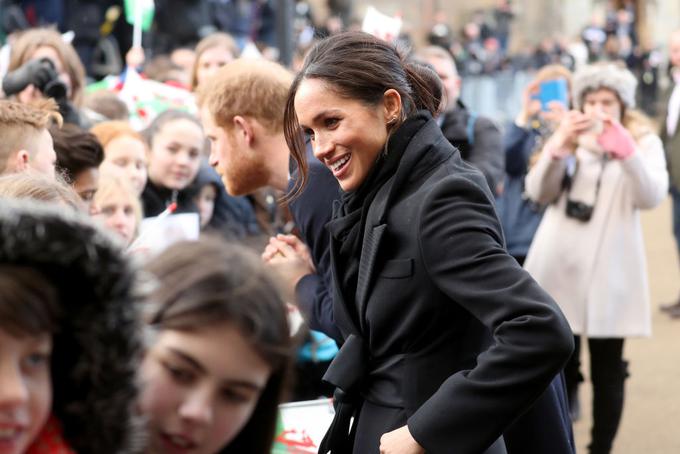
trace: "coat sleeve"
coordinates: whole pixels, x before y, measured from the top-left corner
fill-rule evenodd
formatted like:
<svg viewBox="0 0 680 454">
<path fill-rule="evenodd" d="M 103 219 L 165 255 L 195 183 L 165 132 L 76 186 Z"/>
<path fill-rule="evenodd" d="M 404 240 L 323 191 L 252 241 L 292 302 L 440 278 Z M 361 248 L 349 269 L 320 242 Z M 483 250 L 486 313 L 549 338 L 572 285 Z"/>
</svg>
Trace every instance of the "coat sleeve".
<svg viewBox="0 0 680 454">
<path fill-rule="evenodd" d="M 426 271 L 434 283 L 452 304 L 458 304 L 483 323 L 493 334 L 494 344 L 479 356 L 476 368 L 451 375 L 440 387 L 408 420 L 408 427 L 415 439 L 430 453 L 464 453 L 481 452 L 502 434 L 504 430 L 538 398 L 566 362 L 573 350 L 573 337 L 566 320 L 554 301 L 503 249 L 501 230 L 489 197 L 478 185 L 462 177 L 451 177 L 440 183 L 426 198 L 420 216 L 420 247 Z"/>
<path fill-rule="evenodd" d="M 565 159 L 558 160 L 552 158 L 545 148 L 541 152 L 540 156 L 538 160 L 529 171 L 525 180 L 525 191 L 529 198 L 540 205 L 546 205 L 555 201 L 560 195 L 562 191 L 562 184 L 566 170 L 566 163 Z"/>
<path fill-rule="evenodd" d="M 668 192 L 669 179 L 663 147 L 660 138 L 652 134 L 648 134 L 641 139 L 634 153 L 629 158 L 622 161 L 622 167 L 626 175 L 628 184 L 632 190 L 635 206 L 640 209 L 652 209 L 661 203 Z"/>
<path fill-rule="evenodd" d="M 528 167 L 528 162 L 535 139 L 536 135 L 531 130 L 523 128 L 513 123 L 508 126 L 504 139 L 505 155 L 505 168 L 507 173 L 512 176 L 520 176 L 525 175 Z"/>
<path fill-rule="evenodd" d="M 339 344 L 343 343 L 343 338 L 335 322 L 333 310 L 333 306 L 332 295 L 330 291 L 331 281 L 330 269 L 326 269 L 321 273 L 321 266 L 317 269 L 321 274 L 310 274 L 302 278 L 298 283 L 295 290 L 297 303 L 303 313 L 311 329 L 322 332 L 333 339 Z"/>
<path fill-rule="evenodd" d="M 309 247 L 317 272 L 303 277 L 296 286 L 296 299 L 299 306 L 311 328 L 321 332 L 341 343 L 342 337 L 334 319 L 332 290 L 332 275 L 330 255 L 330 235 L 326 227 L 332 216 L 332 210 L 333 202 L 339 198 L 339 186 L 332 174 L 311 155 L 311 150 L 308 150 L 309 168 L 309 181 L 307 186 L 300 195 L 289 204 L 290 211 L 300 231 L 302 239 Z M 292 179 L 291 185 L 295 183 Z"/>
<path fill-rule="evenodd" d="M 505 173 L 505 157 L 503 152 L 501 131 L 493 121 L 483 117 L 479 117 L 476 121 L 474 129 L 474 141 L 473 150 L 469 157 L 469 163 L 478 168 L 484 175 L 491 190 L 495 193 L 500 183 L 503 181 Z"/>
</svg>

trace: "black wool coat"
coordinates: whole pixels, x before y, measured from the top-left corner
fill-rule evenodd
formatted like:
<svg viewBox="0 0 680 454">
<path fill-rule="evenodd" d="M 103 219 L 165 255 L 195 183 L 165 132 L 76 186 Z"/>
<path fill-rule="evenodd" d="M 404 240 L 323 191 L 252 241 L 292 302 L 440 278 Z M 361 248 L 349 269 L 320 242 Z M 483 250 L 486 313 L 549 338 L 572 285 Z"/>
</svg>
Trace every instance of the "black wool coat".
<svg viewBox="0 0 680 454">
<path fill-rule="evenodd" d="M 356 424 L 353 454 L 378 454 L 381 435 L 407 424 L 412 436 L 431 454 L 477 454 L 483 452 L 539 397 L 562 368 L 573 350 L 573 339 L 568 324 L 555 302 L 505 251 L 501 227 L 494 208 L 493 198 L 483 174 L 463 161 L 458 151 L 446 140 L 436 122 L 427 113 L 428 120 L 409 141 L 397 171 L 380 189 L 367 213 L 356 293 L 349 308 L 335 267 L 340 243 L 335 237 L 330 240 L 334 280 L 334 319 L 346 341 L 325 378 L 362 401 Z"/>
</svg>

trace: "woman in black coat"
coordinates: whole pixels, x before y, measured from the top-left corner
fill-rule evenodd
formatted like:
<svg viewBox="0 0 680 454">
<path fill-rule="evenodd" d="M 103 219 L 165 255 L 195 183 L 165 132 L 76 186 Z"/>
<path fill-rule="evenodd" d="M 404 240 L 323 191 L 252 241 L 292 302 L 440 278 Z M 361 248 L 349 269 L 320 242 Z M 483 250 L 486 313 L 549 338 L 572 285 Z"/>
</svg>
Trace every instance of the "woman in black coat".
<svg viewBox="0 0 680 454">
<path fill-rule="evenodd" d="M 312 49 L 291 88 L 285 118 L 286 138 L 300 169 L 302 185 L 305 179 L 304 143 L 300 128 L 310 137 L 315 156 L 330 168 L 344 192 L 329 226 L 334 284 L 334 317 L 346 342 L 324 378 L 338 387 L 336 416 L 319 452 L 327 453 L 480 453 L 493 446 L 504 430 L 540 396 L 569 357 L 574 345 L 569 328 L 557 305 L 505 251 L 501 229 L 493 205 L 493 198 L 481 173 L 463 162 L 458 151 L 449 144 L 432 118 L 441 97 L 430 92 L 432 74 L 427 69 L 406 64 L 394 47 L 369 35 L 355 32 L 330 37 Z M 350 433 L 349 425 L 352 415 L 356 419 Z"/>
</svg>

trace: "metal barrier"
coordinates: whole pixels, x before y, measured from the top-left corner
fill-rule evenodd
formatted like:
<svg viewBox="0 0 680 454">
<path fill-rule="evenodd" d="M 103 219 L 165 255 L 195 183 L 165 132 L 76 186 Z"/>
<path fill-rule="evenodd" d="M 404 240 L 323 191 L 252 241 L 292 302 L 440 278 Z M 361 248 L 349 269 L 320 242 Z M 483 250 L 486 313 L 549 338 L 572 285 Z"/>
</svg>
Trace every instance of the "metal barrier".
<svg viewBox="0 0 680 454">
<path fill-rule="evenodd" d="M 512 120 L 518 113 L 521 107 L 523 90 L 533 77 L 534 72 L 522 71 L 502 70 L 492 75 L 464 76 L 462 83 L 460 98 L 470 109 L 478 114 L 492 118 L 502 125 Z"/>
</svg>

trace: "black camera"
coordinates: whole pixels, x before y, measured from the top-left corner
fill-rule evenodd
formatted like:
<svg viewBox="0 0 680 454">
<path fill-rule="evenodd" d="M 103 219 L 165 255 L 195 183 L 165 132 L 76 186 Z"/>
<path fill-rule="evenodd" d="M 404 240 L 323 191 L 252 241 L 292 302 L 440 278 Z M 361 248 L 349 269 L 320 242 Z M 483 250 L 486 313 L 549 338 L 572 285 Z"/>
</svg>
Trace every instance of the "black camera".
<svg viewBox="0 0 680 454">
<path fill-rule="evenodd" d="M 60 80 L 54 64 L 49 58 L 45 57 L 40 59 L 30 61 L 19 68 L 7 74 L 2 81 L 2 88 L 6 96 L 15 95 L 23 90 L 29 85 L 33 85 L 43 93 L 47 97 L 52 98 L 59 103 L 66 100 L 67 92 L 67 86 Z"/>
<path fill-rule="evenodd" d="M 581 202 L 567 199 L 566 208 L 566 216 L 578 220 L 582 222 L 588 222 L 591 218 L 594 210 L 594 206 Z"/>
</svg>

